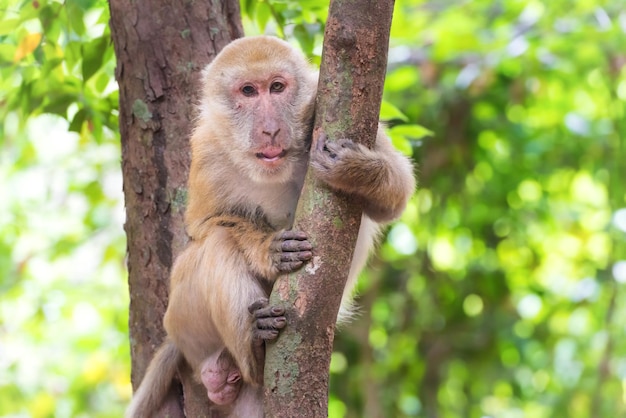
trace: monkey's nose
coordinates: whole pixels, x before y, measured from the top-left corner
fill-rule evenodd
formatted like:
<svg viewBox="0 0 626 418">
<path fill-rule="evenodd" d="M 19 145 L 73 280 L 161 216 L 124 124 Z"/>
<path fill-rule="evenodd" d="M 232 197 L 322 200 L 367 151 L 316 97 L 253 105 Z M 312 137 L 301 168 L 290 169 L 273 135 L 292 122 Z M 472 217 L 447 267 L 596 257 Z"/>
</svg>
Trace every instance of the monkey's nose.
<svg viewBox="0 0 626 418">
<path fill-rule="evenodd" d="M 272 140 L 276 138 L 276 137 L 280 131 L 280 128 L 273 130 L 269 129 L 263 130 L 262 133 L 269 136 Z"/>
</svg>

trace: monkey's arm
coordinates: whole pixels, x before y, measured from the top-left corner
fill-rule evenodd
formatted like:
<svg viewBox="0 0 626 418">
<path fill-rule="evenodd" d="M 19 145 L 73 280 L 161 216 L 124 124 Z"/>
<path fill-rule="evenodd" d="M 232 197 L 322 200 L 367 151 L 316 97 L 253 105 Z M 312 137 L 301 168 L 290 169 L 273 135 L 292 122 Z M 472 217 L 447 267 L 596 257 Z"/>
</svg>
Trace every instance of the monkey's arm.
<svg viewBox="0 0 626 418">
<path fill-rule="evenodd" d="M 312 246 L 304 233 L 299 231 L 283 230 L 277 232 L 268 224 L 260 221 L 254 222 L 244 217 L 233 215 L 221 215 L 210 218 L 206 222 L 205 228 L 220 227 L 227 229 L 236 246 L 245 258 L 250 269 L 261 277 L 272 283 L 280 273 L 286 273 L 294 271 L 301 267 L 304 263 L 312 258 Z"/>
<path fill-rule="evenodd" d="M 319 178 L 334 189 L 361 198 L 364 208 L 365 215 L 378 222 L 390 221 L 398 217 L 404 209 L 407 201 L 414 191 L 415 183 L 412 165 L 409 160 L 394 149 L 390 141 L 379 126 L 375 146 L 371 150 L 346 138 L 331 143 L 327 142 L 324 134 L 320 135 L 316 148 L 312 150 L 311 163 Z"/>
</svg>

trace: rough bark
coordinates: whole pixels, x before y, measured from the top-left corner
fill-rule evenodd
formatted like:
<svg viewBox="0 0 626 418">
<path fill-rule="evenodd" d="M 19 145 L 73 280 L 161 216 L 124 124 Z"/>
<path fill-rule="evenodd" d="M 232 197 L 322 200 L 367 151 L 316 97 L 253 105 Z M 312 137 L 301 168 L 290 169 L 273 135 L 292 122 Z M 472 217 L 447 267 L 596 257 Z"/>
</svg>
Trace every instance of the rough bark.
<svg viewBox="0 0 626 418">
<path fill-rule="evenodd" d="M 265 410 L 268 417 L 322 417 L 328 415 L 328 388 L 330 359 L 334 337 L 335 322 L 347 277 L 360 222 L 361 208 L 347 197 L 332 193 L 317 182 L 309 171 L 296 217 L 295 228 L 307 232 L 315 248 L 313 261 L 300 272 L 278 279 L 271 297 L 272 303 L 286 306 L 288 325 L 275 343 L 268 345 L 265 368 Z M 376 135 L 387 57 L 390 27 L 394 0 L 333 0 L 330 5 L 321 64 L 313 139 L 313 147 L 322 132 L 326 133 L 329 139 L 348 138 L 371 147 Z"/>
<path fill-rule="evenodd" d="M 133 389 L 138 387 L 155 350 L 159 347 L 165 335 L 162 325 L 162 318 L 168 302 L 169 274 L 175 256 L 187 242 L 183 224 L 183 213 L 186 201 L 186 184 L 190 159 L 188 140 L 199 89 L 199 71 L 230 41 L 242 35 L 238 0 L 221 1 L 201 0 L 186 2 L 178 0 L 128 1 L 110 0 L 111 31 L 117 58 L 116 77 L 119 85 L 120 103 L 119 115 L 122 144 L 122 164 L 126 214 L 125 230 L 127 235 L 130 300 L 130 333 Z M 180 373 L 183 384 L 172 388 L 171 395 L 158 416 L 208 416 L 206 397 L 200 402 L 187 372 Z"/>
</svg>

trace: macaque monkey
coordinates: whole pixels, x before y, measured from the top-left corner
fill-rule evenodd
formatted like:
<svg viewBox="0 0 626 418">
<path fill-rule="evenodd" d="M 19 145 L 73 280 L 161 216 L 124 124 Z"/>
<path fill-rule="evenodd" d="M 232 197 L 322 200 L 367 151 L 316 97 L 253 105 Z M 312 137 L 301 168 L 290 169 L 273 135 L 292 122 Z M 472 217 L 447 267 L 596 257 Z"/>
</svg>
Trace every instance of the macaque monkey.
<svg viewBox="0 0 626 418">
<path fill-rule="evenodd" d="M 372 246 L 380 223 L 391 221 L 400 215 L 416 186 L 410 161 L 396 151 L 380 128 L 372 150 L 347 139 L 328 142 L 323 134 L 314 148 L 310 149 L 317 75 L 302 54 L 286 42 L 273 37 L 261 36 L 238 39 L 226 47 L 203 72 L 204 86 L 196 125 L 191 138 L 192 159 L 188 187 L 189 200 L 184 222 L 191 241 L 175 262 L 172 270 L 169 303 L 164 321 L 168 337 L 156 354 L 127 412 L 127 418 L 150 418 L 158 409 L 182 361 L 187 361 L 206 390 L 210 402 L 220 407 L 226 416 L 247 418 L 263 416 L 262 388 L 265 341 L 275 339 L 287 323 L 283 308 L 269 306 L 267 298 L 278 275 L 296 270 L 311 259 L 314 251 L 304 232 L 290 230 L 309 161 L 312 171 L 331 189 L 349 194 L 362 203 L 364 212 L 343 302 L 349 303 L 352 288 Z"/>
</svg>

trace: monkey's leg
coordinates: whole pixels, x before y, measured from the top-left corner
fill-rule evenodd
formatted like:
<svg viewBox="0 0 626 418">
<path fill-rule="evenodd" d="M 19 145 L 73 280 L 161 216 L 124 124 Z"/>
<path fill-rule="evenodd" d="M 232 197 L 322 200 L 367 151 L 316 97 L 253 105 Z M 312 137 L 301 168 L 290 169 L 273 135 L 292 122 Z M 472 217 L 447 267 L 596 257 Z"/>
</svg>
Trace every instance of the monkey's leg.
<svg viewBox="0 0 626 418">
<path fill-rule="evenodd" d="M 251 273 L 245 259 L 233 240 L 227 228 L 215 227 L 206 232 L 203 240 L 192 241 L 177 259 L 172 271 L 170 296 L 164 324 L 169 335 L 210 392 L 219 392 L 222 384 L 229 380 L 231 384 L 236 383 L 236 376 L 229 366 L 228 357 L 220 357 L 225 346 L 243 381 L 255 382 L 256 363 L 252 350 L 252 336 L 251 329 L 253 322 L 247 307 L 266 294 L 257 277 Z"/>
<path fill-rule="evenodd" d="M 207 390 L 207 395 L 212 402 L 218 405 L 227 405 L 232 403 L 238 396 L 243 383 L 241 373 L 227 349 L 223 349 L 221 352 L 217 352 L 205 360 L 201 367 L 201 380 Z M 286 326 L 286 320 L 283 307 L 271 307 L 265 297 L 255 302 L 248 308 L 250 312 L 256 319 L 252 332 L 253 338 L 253 352 L 261 369 L 257 375 L 262 378 L 265 352 L 264 341 L 276 339 L 280 330 Z"/>
<path fill-rule="evenodd" d="M 209 392 L 213 391 L 218 402 L 222 395 L 227 400 L 237 381 L 236 373 L 219 361 L 224 346 L 228 350 L 243 382 L 259 382 L 263 379 L 259 373 L 259 344 L 252 331 L 256 318 L 250 315 L 249 306 L 266 295 L 261 277 L 271 283 L 276 278 L 260 276 L 248 262 L 245 251 L 255 251 L 254 239 L 267 238 L 266 250 L 258 250 L 257 256 L 261 258 L 277 272 L 281 269 L 289 271 L 301 265 L 303 261 L 292 264 L 292 252 L 300 259 L 311 258 L 311 246 L 304 235 L 293 231 L 262 233 L 243 217 L 208 229 L 202 241 L 193 241 L 177 260 L 172 276 L 172 285 L 169 304 L 165 319 L 166 329 L 194 369 L 205 375 L 203 380 Z M 237 233 L 245 230 L 250 231 L 251 240 L 245 245 L 237 240 L 242 239 Z M 279 329 L 284 319 L 269 319 L 275 322 L 273 327 Z M 223 390 L 220 385 L 230 383 L 229 387 Z"/>
</svg>

